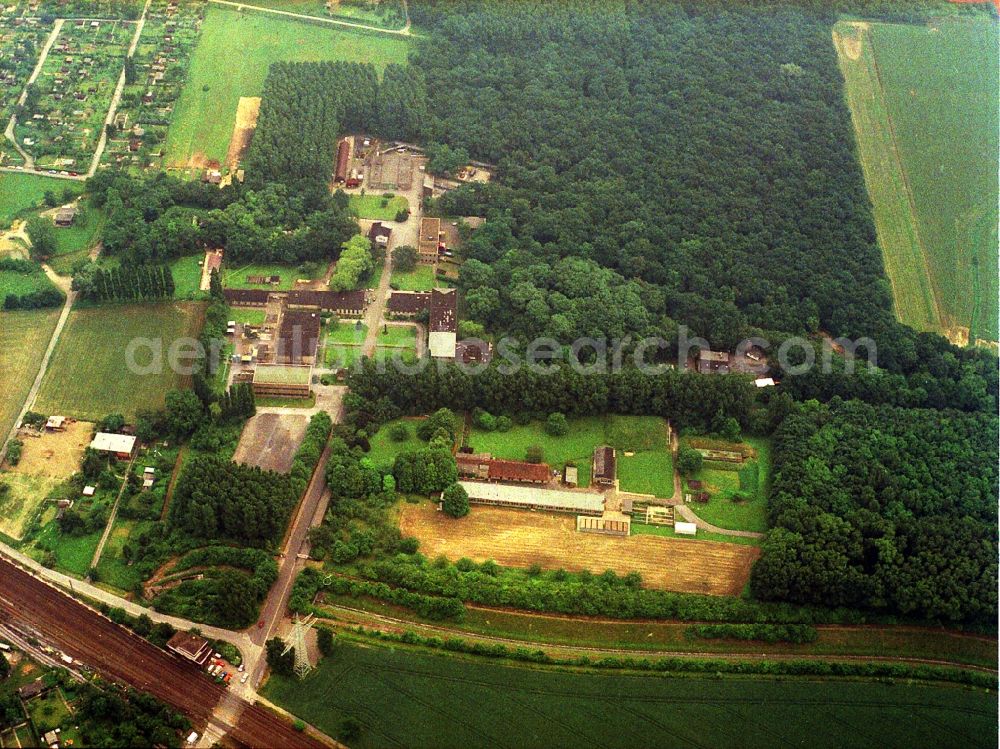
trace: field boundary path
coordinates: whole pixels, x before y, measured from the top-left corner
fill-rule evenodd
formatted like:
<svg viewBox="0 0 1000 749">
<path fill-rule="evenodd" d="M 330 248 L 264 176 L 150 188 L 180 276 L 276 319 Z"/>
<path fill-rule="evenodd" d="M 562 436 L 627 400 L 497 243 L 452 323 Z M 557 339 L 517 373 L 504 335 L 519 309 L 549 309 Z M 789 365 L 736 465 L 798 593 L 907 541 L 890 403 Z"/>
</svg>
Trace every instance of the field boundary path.
<svg viewBox="0 0 1000 749">
<path fill-rule="evenodd" d="M 120 503 L 121 498 L 128 483 L 128 479 L 137 456 L 133 455 L 126 469 L 126 473 L 109 516 L 106 526 L 96 549 L 90 565 L 90 569 L 95 569 L 98 565 L 107 541 L 113 529 Z"/>
<path fill-rule="evenodd" d="M 209 4 L 233 7 L 240 11 L 255 11 L 288 17 L 314 23 L 318 23 L 407 37 L 411 35 L 411 23 L 408 12 L 408 5 L 406 0 L 403 1 L 404 13 L 406 21 L 404 27 L 400 29 L 388 29 L 376 26 L 330 18 L 315 16 L 289 11 L 246 4 L 229 0 L 208 0 Z"/>
<path fill-rule="evenodd" d="M 107 143 L 107 126 L 113 123 L 126 81 L 125 68 L 125 62 L 133 55 L 142 34 L 148 10 L 152 0 L 146 0 L 130 45 L 126 53 L 119 79 L 106 116 L 99 139 L 97 148 L 92 159 L 90 167 L 84 178 L 92 177 L 96 172 Z"/>
<path fill-rule="evenodd" d="M 66 296 L 60 316 L 54 329 L 47 348 L 41 362 L 35 379 L 24 401 L 13 426 L 0 446 L 0 455 L 4 455 L 10 440 L 16 435 L 18 428 L 27 412 L 33 406 L 59 338 L 67 320 L 77 293 L 66 288 L 67 280 L 59 278 L 47 265 L 42 265 L 47 275 L 60 289 L 65 290 Z"/>
<path fill-rule="evenodd" d="M 47 57 L 64 24 L 64 19 L 56 19 L 52 31 L 47 39 L 34 69 L 17 101 L 17 106 L 22 106 L 26 99 L 30 86 L 34 83 L 41 71 Z M 17 113 L 11 115 L 4 134 L 25 161 L 25 170 L 34 170 L 34 160 L 32 156 L 22 149 L 17 142 L 14 130 L 17 122 Z"/>
<path fill-rule="evenodd" d="M 901 656 L 880 656 L 848 654 L 751 652 L 747 651 L 687 651 L 664 649 L 613 648 L 506 637 L 482 633 L 470 630 L 397 618 L 353 607 L 328 602 L 319 605 L 329 613 L 319 620 L 335 625 L 355 626 L 359 624 L 383 631 L 397 632 L 402 629 L 419 630 L 445 636 L 456 636 L 468 640 L 541 650 L 560 657 L 576 657 L 582 654 L 594 654 L 603 656 L 660 657 L 666 658 L 774 660 L 855 661 L 872 661 L 954 667 L 987 673 L 998 673 L 996 668 L 957 661 Z M 345 618 L 335 618 L 338 614 Z M 693 622 L 683 622 L 687 626 Z"/>
</svg>

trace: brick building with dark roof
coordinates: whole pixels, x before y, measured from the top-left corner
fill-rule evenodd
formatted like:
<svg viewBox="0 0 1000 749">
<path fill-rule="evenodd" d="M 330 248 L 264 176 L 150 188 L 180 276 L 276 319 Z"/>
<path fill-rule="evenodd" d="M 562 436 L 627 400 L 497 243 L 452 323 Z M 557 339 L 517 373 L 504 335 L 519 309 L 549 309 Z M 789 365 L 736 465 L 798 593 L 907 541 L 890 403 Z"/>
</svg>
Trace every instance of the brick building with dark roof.
<svg viewBox="0 0 1000 749">
<path fill-rule="evenodd" d="M 320 336 L 321 318 L 317 312 L 306 310 L 296 310 L 288 309 L 282 316 L 275 346 L 275 362 L 281 364 L 314 364 Z"/>
<path fill-rule="evenodd" d="M 258 289 L 223 289 L 223 295 L 225 300 L 230 306 L 243 307 L 261 307 L 266 306 L 271 292 L 266 290 Z"/>
<path fill-rule="evenodd" d="M 428 346 L 432 357 L 454 359 L 456 354 L 457 330 L 457 292 L 453 289 L 434 289 L 431 293 L 429 317 L 429 335 Z"/>
<path fill-rule="evenodd" d="M 550 468 L 547 464 L 541 463 L 537 464 L 518 461 L 495 459 L 488 454 L 466 454 L 460 453 L 455 456 L 459 475 L 463 477 L 483 480 L 525 483 L 546 483 L 550 477 Z"/>
<path fill-rule="evenodd" d="M 607 446 L 599 446 L 594 449 L 592 468 L 592 480 L 597 483 L 604 485 L 613 485 L 616 478 L 616 453 L 613 447 Z"/>
<path fill-rule="evenodd" d="M 288 308 L 315 309 L 332 312 L 342 315 L 359 316 L 363 313 L 365 307 L 366 295 L 364 290 L 356 290 L 339 292 L 326 290 L 291 290 L 287 296 Z"/>
<path fill-rule="evenodd" d="M 386 308 L 388 313 L 393 316 L 404 317 L 415 317 L 430 310 L 431 292 L 392 291 L 389 296 Z"/>
</svg>

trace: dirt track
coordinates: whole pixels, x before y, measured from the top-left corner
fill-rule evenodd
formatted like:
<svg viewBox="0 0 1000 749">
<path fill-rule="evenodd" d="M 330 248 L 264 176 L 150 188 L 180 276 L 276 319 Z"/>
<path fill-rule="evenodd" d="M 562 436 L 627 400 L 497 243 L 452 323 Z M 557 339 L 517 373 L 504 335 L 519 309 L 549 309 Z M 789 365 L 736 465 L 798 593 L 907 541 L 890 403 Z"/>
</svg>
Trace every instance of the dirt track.
<svg viewBox="0 0 1000 749">
<path fill-rule="evenodd" d="M 236 170 L 240 159 L 249 147 L 252 138 L 255 131 L 261 103 L 261 97 L 241 97 L 238 104 L 233 134 L 231 138 L 225 164 L 230 170 Z"/>
<path fill-rule="evenodd" d="M 239 714 L 238 722 L 228 736 L 235 742 L 248 747 L 320 747 L 324 745 L 296 730 L 287 722 L 266 710 L 240 700 L 212 681 L 196 666 L 155 647 L 124 628 L 114 624 L 94 611 L 4 560 L 0 560 L 0 621 L 7 622 L 22 630 L 34 630 L 44 640 L 93 668 L 107 678 L 126 683 L 150 693 L 187 715 L 199 729 L 212 720 L 212 712 L 224 697 L 234 705 L 228 712 Z"/>
<path fill-rule="evenodd" d="M 658 589 L 718 595 L 738 595 L 746 584 L 753 561 L 759 556 L 760 550 L 752 546 L 667 538 L 648 535 L 616 537 L 576 532 L 574 516 L 475 506 L 466 518 L 454 520 L 437 511 L 431 503 L 403 504 L 399 524 L 404 535 L 412 535 L 420 540 L 420 552 L 430 557 L 442 554 L 453 560 L 466 557 L 478 562 L 492 559 L 501 565 L 527 567 L 536 563 L 547 569 L 563 568 L 569 571 L 589 570 L 598 574 L 609 569 L 621 575 L 635 570 L 641 574 L 645 586 Z"/>
<path fill-rule="evenodd" d="M 245 426 L 233 459 L 235 462 L 280 472 L 288 472 L 291 468 L 295 452 L 303 438 L 309 422 L 308 416 L 297 414 L 281 414 L 265 412 L 256 415 L 249 420 Z"/>
</svg>

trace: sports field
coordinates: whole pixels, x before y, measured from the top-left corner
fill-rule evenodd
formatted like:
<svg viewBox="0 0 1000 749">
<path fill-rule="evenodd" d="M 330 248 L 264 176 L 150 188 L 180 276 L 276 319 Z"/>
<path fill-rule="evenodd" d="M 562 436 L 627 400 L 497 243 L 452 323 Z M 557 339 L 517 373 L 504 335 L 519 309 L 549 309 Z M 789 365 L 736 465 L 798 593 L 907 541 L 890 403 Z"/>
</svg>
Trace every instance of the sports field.
<svg viewBox="0 0 1000 749">
<path fill-rule="evenodd" d="M 263 13 L 241 12 L 223 7 L 208 7 L 198 44 L 192 56 L 187 82 L 180 97 L 166 140 L 166 164 L 170 167 L 203 167 L 211 161 L 222 163 L 225 158 L 233 131 L 240 97 L 260 96 L 268 69 L 272 61 L 300 61 L 343 60 L 375 64 L 380 70 L 390 63 L 405 64 L 408 47 L 406 38 L 383 35 L 359 33 Z M 240 64 L 227 64 L 236 58 Z"/>
<path fill-rule="evenodd" d="M 738 595 L 746 584 L 752 564 L 760 554 L 754 546 L 667 538 L 650 535 L 618 537 L 576 532 L 575 516 L 570 514 L 535 512 L 475 505 L 468 516 L 457 520 L 438 512 L 434 503 L 401 504 L 400 525 L 403 536 L 415 536 L 420 541 L 420 552 L 429 558 L 443 555 L 454 561 L 466 556 L 478 563 L 491 559 L 504 566 L 527 568 L 536 563 L 546 569 L 565 569 L 572 572 L 587 570 L 599 574 L 610 569 L 620 575 L 638 571 L 646 587 L 673 591 L 717 595 Z"/>
<path fill-rule="evenodd" d="M 0 441 L 5 438 L 14 423 L 35 378 L 41 361 L 60 313 L 59 309 L 46 310 L 6 312 L 0 310 L 0 371 L 3 385 L 0 389 Z"/>
<path fill-rule="evenodd" d="M 425 654 L 397 648 L 363 647 L 342 642 L 304 681 L 272 675 L 262 694 L 334 737 L 348 717 L 361 724 L 358 736 L 347 741 L 354 748 L 433 746 L 442 749 L 484 746 L 521 749 L 574 747 L 702 747 L 752 749 L 778 747 L 878 747 L 908 749 L 920 746 L 971 748 L 997 745 L 997 710 L 995 693 L 954 688 L 863 682 L 752 678 L 672 678 L 605 672 L 583 672 L 504 665 L 492 661 Z"/>
<path fill-rule="evenodd" d="M 875 222 L 899 318 L 919 330 L 940 331 L 956 342 L 997 341 L 997 210 L 998 116 L 996 104 L 999 94 L 997 21 L 983 17 L 942 19 L 923 26 L 915 25 L 851 22 L 838 23 L 833 32 L 858 140 L 859 155 L 874 208 Z"/>
<path fill-rule="evenodd" d="M 187 386 L 190 378 L 175 372 L 169 364 L 169 350 L 174 341 L 183 337 L 198 338 L 204 316 L 204 305 L 195 302 L 153 305 L 110 305 L 96 308 L 75 310 L 71 313 L 44 378 L 34 410 L 46 413 L 57 413 L 84 419 L 96 420 L 110 413 L 122 413 L 128 418 L 134 418 L 137 410 L 162 408 L 168 389 Z M 133 352 L 135 365 L 158 370 L 148 374 L 130 370 L 128 363 L 129 343 L 142 340 L 142 346 Z M 162 366 L 155 367 L 149 343 L 162 349 Z"/>
</svg>

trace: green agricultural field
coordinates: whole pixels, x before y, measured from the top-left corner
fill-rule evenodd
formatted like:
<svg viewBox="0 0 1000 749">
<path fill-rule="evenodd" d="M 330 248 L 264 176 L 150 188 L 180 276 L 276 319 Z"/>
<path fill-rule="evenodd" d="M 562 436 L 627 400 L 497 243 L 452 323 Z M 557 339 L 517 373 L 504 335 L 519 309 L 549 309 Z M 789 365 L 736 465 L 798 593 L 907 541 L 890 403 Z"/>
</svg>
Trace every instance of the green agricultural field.
<svg viewBox="0 0 1000 749">
<path fill-rule="evenodd" d="M 233 130 L 240 97 L 260 96 L 269 66 L 274 61 L 308 61 L 341 60 L 374 64 L 380 69 L 391 63 L 405 64 L 409 44 L 404 37 L 353 32 L 334 27 L 282 18 L 271 14 L 247 12 L 214 6 L 207 10 L 199 42 L 192 56 L 188 79 L 177 105 L 165 145 L 167 166 L 182 168 L 202 165 L 211 160 L 221 162 L 225 159 Z M 235 59 L 240 61 L 239 65 L 219 63 Z"/>
<path fill-rule="evenodd" d="M 859 154 L 874 207 L 876 224 L 899 318 L 917 329 L 943 332 L 955 342 L 996 341 L 998 253 L 997 221 L 998 101 L 1000 85 L 996 63 L 999 51 L 996 21 L 984 15 L 973 18 L 941 19 L 925 25 L 839 23 L 834 32 L 859 144 Z"/>
<path fill-rule="evenodd" d="M 407 198 L 400 196 L 395 196 L 391 198 L 371 194 L 367 195 L 349 195 L 349 205 L 351 209 L 359 218 L 384 221 L 394 221 L 398 211 L 409 210 L 409 204 Z"/>
<path fill-rule="evenodd" d="M 188 386 L 190 378 L 174 372 L 167 362 L 169 349 L 177 339 L 185 337 L 197 338 L 203 323 L 204 306 L 193 302 L 152 305 L 111 305 L 73 311 L 62 334 L 42 384 L 35 409 L 45 413 L 59 413 L 94 421 L 109 413 L 120 412 L 133 419 L 138 409 L 163 407 L 165 394 L 169 389 Z M 162 367 L 150 374 L 129 371 L 126 354 L 130 341 L 145 339 L 162 347 Z M 135 363 L 141 366 L 154 367 L 150 348 L 144 345 L 135 352 Z"/>
<path fill-rule="evenodd" d="M 435 287 L 443 288 L 451 285 L 436 278 L 433 265 L 419 264 L 411 271 L 393 271 L 391 275 L 390 284 L 392 288 L 407 291 L 429 291 Z"/>
<path fill-rule="evenodd" d="M 63 200 L 64 191 L 69 190 L 78 195 L 83 189 L 82 183 L 67 180 L 29 174 L 18 174 L 3 172 L 0 176 L 0 227 L 5 228 L 16 218 L 24 212 L 42 205 L 46 191 L 56 194 L 58 200 Z"/>
<path fill-rule="evenodd" d="M 492 661 L 425 654 L 407 650 L 342 644 L 303 681 L 272 675 L 262 694 L 334 737 L 349 716 L 362 725 L 358 736 L 350 740 L 351 747 L 434 746 L 443 749 L 474 746 L 520 747 L 572 747 L 697 746 L 754 748 L 779 746 L 840 747 L 863 745 L 885 747 L 986 747 L 996 745 L 997 706 L 994 693 L 966 689 L 866 682 L 751 678 L 671 678 L 603 672 L 583 672 L 502 665 Z"/>
<path fill-rule="evenodd" d="M 47 549 L 54 555 L 57 568 L 79 577 L 85 576 L 88 571 L 101 536 L 103 529 L 85 535 L 73 536 L 60 533 L 58 525 L 54 520 L 47 523 L 35 539 L 31 548 L 24 550 L 38 559 Z"/>
<path fill-rule="evenodd" d="M 35 378 L 60 313 L 58 309 L 46 310 L 20 311 L 10 312 L 0 311 L 0 373 L 2 373 L 3 385 L 0 389 L 0 440 L 4 439 L 13 425 Z"/>
</svg>

